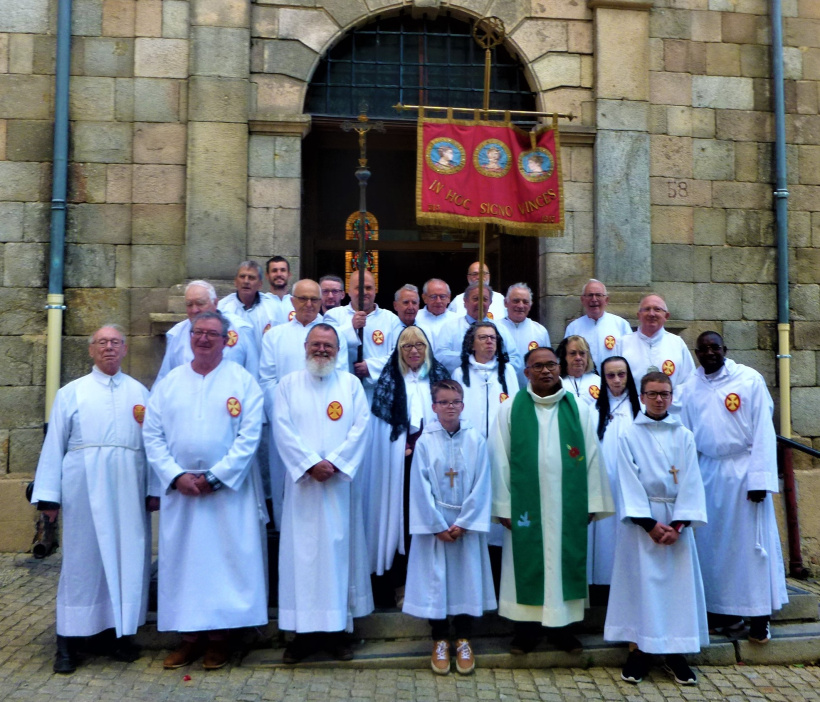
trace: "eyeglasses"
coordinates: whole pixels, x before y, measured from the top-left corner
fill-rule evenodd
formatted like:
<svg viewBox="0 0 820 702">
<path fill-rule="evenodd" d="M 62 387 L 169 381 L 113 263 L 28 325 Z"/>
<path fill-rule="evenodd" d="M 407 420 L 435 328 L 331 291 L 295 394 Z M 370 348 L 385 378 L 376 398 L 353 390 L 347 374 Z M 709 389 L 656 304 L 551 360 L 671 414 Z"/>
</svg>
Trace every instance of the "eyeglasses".
<svg viewBox="0 0 820 702">
<path fill-rule="evenodd" d="M 604 293 L 585 293 L 581 295 L 583 296 L 581 297 L 588 298 L 602 299 L 608 296 Z"/>
<path fill-rule="evenodd" d="M 124 342 L 120 339 L 99 339 L 92 342 L 95 345 L 101 347 L 111 346 L 113 348 L 118 348 L 124 345 Z"/>
<path fill-rule="evenodd" d="M 639 312 L 647 312 L 656 313 L 660 314 L 667 313 L 667 310 L 659 307 L 644 307 L 639 310 Z"/>
<path fill-rule="evenodd" d="M 412 343 L 408 343 L 402 344 L 400 348 L 403 350 L 407 350 L 414 349 L 421 351 L 427 348 L 427 344 L 423 342 L 414 342 Z"/>
<path fill-rule="evenodd" d="M 559 367 L 559 363 L 555 362 L 548 362 L 546 363 L 534 363 L 526 367 L 528 367 L 536 372 L 540 372 L 545 369 L 553 373 Z"/>
<path fill-rule="evenodd" d="M 655 399 L 659 397 L 665 400 L 670 398 L 674 394 L 670 391 L 645 391 L 643 394 L 650 399 Z"/>
<path fill-rule="evenodd" d="M 619 372 L 611 372 L 605 373 L 605 377 L 610 380 L 615 378 L 624 379 L 627 375 L 625 371 L 621 371 Z"/>
<path fill-rule="evenodd" d="M 469 278 L 478 278 L 480 273 L 476 272 L 472 272 L 467 274 L 468 279 Z M 485 271 L 484 276 L 485 277 L 489 277 L 490 273 Z"/>
<path fill-rule="evenodd" d="M 344 290 L 340 289 L 324 289 L 326 290 L 321 290 L 321 294 L 323 295 L 327 294 L 334 295 L 342 295 L 344 294 Z"/>
<path fill-rule="evenodd" d="M 462 400 L 450 401 L 442 400 L 440 401 L 434 401 L 434 404 L 438 406 L 443 409 L 444 407 L 451 408 L 456 408 L 464 404 Z"/>
<path fill-rule="evenodd" d="M 197 339 L 200 339 L 204 337 L 210 340 L 215 340 L 221 337 L 226 336 L 216 331 L 210 330 L 200 330 L 199 329 L 191 331 L 191 336 Z"/>
<path fill-rule="evenodd" d="M 497 336 L 496 335 L 488 334 L 480 334 L 475 336 L 475 338 L 480 341 L 491 341 L 495 342 L 497 340 Z"/>
<path fill-rule="evenodd" d="M 292 296 L 292 298 L 300 301 L 306 304 L 309 303 L 317 304 L 317 303 L 321 302 L 321 299 L 317 297 L 299 296 Z"/>
<path fill-rule="evenodd" d="M 719 345 L 715 344 L 710 344 L 708 345 L 703 345 L 696 347 L 696 351 L 703 353 L 711 352 L 716 353 L 722 351 L 723 347 Z"/>
<path fill-rule="evenodd" d="M 436 301 L 441 300 L 445 300 L 449 298 L 451 296 L 448 294 L 429 294 L 429 293 L 425 295 L 428 299 Z"/>
</svg>

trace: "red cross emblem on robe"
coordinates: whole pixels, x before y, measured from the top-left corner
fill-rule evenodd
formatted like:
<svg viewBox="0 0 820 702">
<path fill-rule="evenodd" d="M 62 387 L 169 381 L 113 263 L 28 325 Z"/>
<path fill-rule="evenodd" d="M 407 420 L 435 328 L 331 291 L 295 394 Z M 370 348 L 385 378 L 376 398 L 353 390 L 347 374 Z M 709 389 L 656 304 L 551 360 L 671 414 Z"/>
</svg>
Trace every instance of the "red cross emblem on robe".
<svg viewBox="0 0 820 702">
<path fill-rule="evenodd" d="M 327 414 L 329 418 L 333 421 L 337 421 L 342 417 L 343 413 L 343 408 L 341 404 L 337 401 L 332 401 L 327 408 Z"/>
<path fill-rule="evenodd" d="M 616 344 L 616 340 L 614 336 L 609 335 L 605 338 L 604 343 L 605 347 L 609 350 L 612 350 Z"/>
<path fill-rule="evenodd" d="M 379 330 L 373 331 L 372 338 L 373 342 L 377 345 L 382 345 L 385 339 L 383 333 Z"/>
<path fill-rule="evenodd" d="M 269 322 L 264 328 L 263 330 L 263 334 L 267 333 L 272 327 L 272 326 Z"/>
<path fill-rule="evenodd" d="M 730 412 L 734 413 L 740 408 L 741 404 L 741 398 L 735 393 L 731 393 L 726 396 L 724 403 L 726 407 Z"/>
<path fill-rule="evenodd" d="M 528 347 L 528 351 L 531 351 L 539 347 L 537 341 L 532 340 L 534 341 L 529 342 Z"/>
<path fill-rule="evenodd" d="M 294 319 L 296 312 L 295 314 L 295 310 L 291 310 L 288 315 L 288 321 L 292 321 Z"/>
<path fill-rule="evenodd" d="M 494 318 L 493 312 L 487 311 L 486 315 L 488 319 L 493 320 Z"/>
<path fill-rule="evenodd" d="M 499 398 L 499 402 L 502 403 L 508 399 L 509 399 L 509 395 L 506 393 L 501 392 Z"/>
<path fill-rule="evenodd" d="M 595 385 L 591 385 L 589 388 L 589 392 L 592 397 L 597 400 L 599 396 L 600 392 L 600 391 L 599 387 Z"/>
<path fill-rule="evenodd" d="M 241 412 L 241 404 L 239 400 L 234 397 L 229 397 L 226 404 L 228 412 L 232 417 L 237 417 Z"/>
<path fill-rule="evenodd" d="M 235 346 L 238 342 L 239 336 L 237 332 L 233 330 L 229 330 L 227 336 L 227 341 L 226 345 L 229 347 Z"/>
<path fill-rule="evenodd" d="M 665 360 L 662 365 L 662 372 L 668 376 L 672 376 L 674 373 L 676 368 L 674 362 L 670 360 Z"/>
<path fill-rule="evenodd" d="M 133 407 L 133 416 L 136 422 L 140 424 L 143 424 L 145 413 L 145 405 L 138 404 Z"/>
</svg>

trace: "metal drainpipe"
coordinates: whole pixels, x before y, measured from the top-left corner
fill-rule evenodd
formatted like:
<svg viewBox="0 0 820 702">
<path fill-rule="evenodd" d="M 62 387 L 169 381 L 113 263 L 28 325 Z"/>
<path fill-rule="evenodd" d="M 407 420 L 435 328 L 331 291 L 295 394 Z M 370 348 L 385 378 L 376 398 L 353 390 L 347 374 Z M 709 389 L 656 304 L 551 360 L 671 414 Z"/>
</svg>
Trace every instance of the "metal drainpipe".
<svg viewBox="0 0 820 702">
<path fill-rule="evenodd" d="M 56 393 L 60 385 L 62 331 L 63 311 L 65 310 L 63 288 L 69 131 L 69 83 L 70 77 L 72 0 L 58 0 L 56 65 L 55 70 L 55 107 L 50 244 L 50 264 L 47 303 L 47 351 L 45 417 L 47 423 Z"/>
</svg>

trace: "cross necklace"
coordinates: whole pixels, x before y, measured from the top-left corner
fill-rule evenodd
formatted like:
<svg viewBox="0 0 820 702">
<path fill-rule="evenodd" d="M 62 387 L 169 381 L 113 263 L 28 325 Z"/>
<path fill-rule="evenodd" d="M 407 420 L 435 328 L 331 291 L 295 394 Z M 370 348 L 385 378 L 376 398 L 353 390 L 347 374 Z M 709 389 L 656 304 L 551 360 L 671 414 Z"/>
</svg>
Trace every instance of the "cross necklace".
<svg viewBox="0 0 820 702">
<path fill-rule="evenodd" d="M 459 473 L 460 472 L 456 471 L 451 467 L 448 471 L 444 473 L 444 475 L 449 477 L 450 479 L 450 488 L 454 488 L 454 483 L 455 475 L 456 477 Z"/>
</svg>

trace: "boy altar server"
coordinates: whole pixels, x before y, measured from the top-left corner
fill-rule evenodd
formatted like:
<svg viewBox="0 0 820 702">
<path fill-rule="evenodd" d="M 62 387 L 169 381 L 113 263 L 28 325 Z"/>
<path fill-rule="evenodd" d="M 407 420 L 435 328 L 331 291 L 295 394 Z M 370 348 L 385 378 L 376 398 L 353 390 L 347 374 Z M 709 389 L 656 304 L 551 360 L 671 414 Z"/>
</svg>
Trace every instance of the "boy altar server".
<svg viewBox="0 0 820 702">
<path fill-rule="evenodd" d="M 648 672 L 648 654 L 666 654 L 666 668 L 680 685 L 695 685 L 696 678 L 682 654 L 699 651 L 701 646 L 709 643 L 703 587 L 692 528 L 706 524 L 706 504 L 693 436 L 668 409 L 672 403 L 672 382 L 663 372 L 650 372 L 641 379 L 641 398 L 647 414 L 639 414 L 619 440 L 615 498 L 619 521 L 613 574 L 604 633 L 605 640 L 630 642 L 630 654 L 620 677 L 627 682 L 639 683 Z"/>
<path fill-rule="evenodd" d="M 456 671 L 465 675 L 473 671 L 475 663 L 469 640 L 473 618 L 497 607 L 487 545 L 491 514 L 491 478 L 488 454 L 484 438 L 467 422 L 459 422 L 463 407 L 463 389 L 458 382 L 447 379 L 435 383 L 432 388 L 433 408 L 438 420 L 425 428 L 416 445 L 411 471 L 409 505 L 411 544 L 403 611 L 414 616 L 428 618 L 432 627 L 433 648 L 431 666 L 434 673 L 444 676 L 450 672 L 450 651 L 448 615 L 452 615 L 456 641 Z"/>
</svg>

